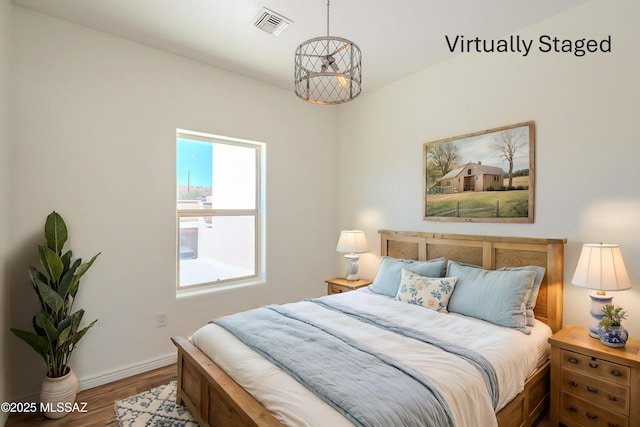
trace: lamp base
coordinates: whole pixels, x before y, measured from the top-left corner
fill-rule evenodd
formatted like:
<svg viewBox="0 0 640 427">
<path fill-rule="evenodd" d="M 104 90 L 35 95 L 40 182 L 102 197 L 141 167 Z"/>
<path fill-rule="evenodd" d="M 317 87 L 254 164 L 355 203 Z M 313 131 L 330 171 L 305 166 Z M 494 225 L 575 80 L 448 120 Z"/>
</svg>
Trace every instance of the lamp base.
<svg viewBox="0 0 640 427">
<path fill-rule="evenodd" d="M 591 306 L 590 310 L 591 318 L 591 322 L 589 326 L 589 335 L 594 338 L 599 338 L 599 322 L 603 316 L 603 311 L 604 306 L 608 304 L 612 304 L 612 299 L 613 297 L 603 292 L 600 293 L 596 292 L 588 294 L 591 299 Z"/>
<path fill-rule="evenodd" d="M 358 272 L 359 264 L 358 266 L 359 256 L 356 254 L 347 254 L 343 256 L 347 261 L 347 265 L 346 280 L 352 281 L 356 281 L 359 279 Z"/>
</svg>

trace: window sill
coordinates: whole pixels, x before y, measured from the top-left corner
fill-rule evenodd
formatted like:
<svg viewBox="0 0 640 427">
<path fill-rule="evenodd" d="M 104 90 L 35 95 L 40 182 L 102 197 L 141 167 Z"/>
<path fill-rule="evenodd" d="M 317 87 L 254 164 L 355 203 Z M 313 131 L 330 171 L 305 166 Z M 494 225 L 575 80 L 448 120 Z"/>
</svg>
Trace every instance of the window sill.
<svg viewBox="0 0 640 427">
<path fill-rule="evenodd" d="M 214 285 L 202 286 L 195 286 L 190 288 L 178 289 L 176 291 L 176 298 L 179 299 L 192 297 L 196 297 L 208 294 L 212 294 L 214 293 L 252 286 L 266 285 L 266 281 L 261 278 L 253 278 L 248 280 Z"/>
</svg>

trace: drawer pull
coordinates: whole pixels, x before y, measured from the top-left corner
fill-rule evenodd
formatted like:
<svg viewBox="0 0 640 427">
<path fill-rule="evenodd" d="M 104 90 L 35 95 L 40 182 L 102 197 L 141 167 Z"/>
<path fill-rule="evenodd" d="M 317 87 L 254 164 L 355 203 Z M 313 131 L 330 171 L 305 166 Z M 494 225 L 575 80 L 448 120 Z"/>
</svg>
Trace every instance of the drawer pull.
<svg viewBox="0 0 640 427">
<path fill-rule="evenodd" d="M 578 360 L 574 357 L 571 357 L 567 360 L 571 363 L 576 364 L 578 363 Z"/>
<path fill-rule="evenodd" d="M 621 376 L 622 374 L 619 370 L 615 369 L 614 369 L 610 371 L 613 376 Z"/>
<path fill-rule="evenodd" d="M 619 424 L 615 423 L 608 422 L 607 425 L 609 427 L 619 427 Z"/>
<path fill-rule="evenodd" d="M 569 408 L 570 411 L 575 413 L 576 412 L 579 410 L 575 407 L 571 406 Z"/>
<path fill-rule="evenodd" d="M 608 399 L 611 401 L 615 401 L 613 402 L 617 401 L 617 397 L 612 395 L 608 395 Z"/>
<path fill-rule="evenodd" d="M 593 388 L 587 385 L 586 387 L 588 392 L 590 392 L 596 394 L 598 393 L 598 389 L 597 388 Z"/>
<path fill-rule="evenodd" d="M 598 416 L 597 415 L 593 415 L 587 412 L 586 415 L 589 419 L 596 420 L 598 419 Z"/>
<path fill-rule="evenodd" d="M 577 387 L 578 385 L 575 381 L 571 381 L 570 380 L 569 385 L 573 387 Z"/>
<path fill-rule="evenodd" d="M 597 363 L 589 362 L 589 366 L 592 368 L 597 368 L 598 366 L 598 364 Z"/>
</svg>

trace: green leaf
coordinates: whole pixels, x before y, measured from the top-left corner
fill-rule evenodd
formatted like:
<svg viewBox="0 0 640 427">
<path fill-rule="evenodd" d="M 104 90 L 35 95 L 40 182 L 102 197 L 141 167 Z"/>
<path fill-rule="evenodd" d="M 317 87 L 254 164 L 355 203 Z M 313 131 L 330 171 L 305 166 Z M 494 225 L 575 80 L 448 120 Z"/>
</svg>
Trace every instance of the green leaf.
<svg viewBox="0 0 640 427">
<path fill-rule="evenodd" d="M 78 290 L 80 278 L 85 274 L 92 265 L 97 258 L 101 253 L 97 253 L 91 260 L 87 262 L 82 264 L 77 268 L 73 278 L 73 281 L 70 287 L 69 291 L 69 295 L 75 298 Z"/>
<path fill-rule="evenodd" d="M 43 273 L 33 266 L 28 267 L 29 274 L 35 289 L 35 285 L 37 279 L 45 283 L 49 282 L 47 276 L 43 274 Z"/>
<path fill-rule="evenodd" d="M 35 351 L 44 357 L 46 362 L 46 356 L 48 352 L 49 348 L 49 343 L 45 338 L 30 332 L 17 329 L 11 328 L 11 332 L 31 346 Z"/>
<path fill-rule="evenodd" d="M 36 316 L 33 316 L 32 321 L 32 325 L 34 330 L 37 335 L 42 337 L 46 337 L 46 331 L 38 325 L 36 320 Z"/>
<path fill-rule="evenodd" d="M 82 320 L 84 313 L 84 309 L 80 309 L 72 314 L 69 318 L 70 323 L 71 323 L 70 327 L 71 327 L 70 335 L 74 335 L 76 332 Z"/>
<path fill-rule="evenodd" d="M 43 266 L 49 274 L 52 284 L 57 284 L 59 281 L 64 268 L 63 262 L 62 261 L 58 254 L 48 247 L 40 245 L 38 248 L 40 253 L 40 258 Z"/>
<path fill-rule="evenodd" d="M 71 265 L 72 251 L 70 250 L 66 252 L 66 253 L 62 255 L 61 259 L 63 263 L 65 271 L 69 269 L 70 263 Z"/>
<path fill-rule="evenodd" d="M 45 224 L 45 237 L 47 245 L 50 249 L 57 253 L 60 253 L 67 239 L 68 234 L 65 222 L 59 214 L 54 211 L 47 216 Z"/>
<path fill-rule="evenodd" d="M 40 311 L 36 316 L 36 324 L 45 331 L 49 343 L 53 343 L 57 340 L 58 336 L 58 331 L 54 323 L 54 319 L 49 314 L 44 311 Z"/>
<path fill-rule="evenodd" d="M 73 345 L 77 344 L 79 341 L 86 333 L 90 328 L 94 326 L 94 325 L 97 321 L 97 319 L 81 330 L 76 333 L 72 338 L 71 336 L 71 341 Z"/>
<path fill-rule="evenodd" d="M 84 275 L 93 264 L 94 262 L 101 253 L 98 253 L 89 261 L 85 263 L 80 265 L 77 269 L 75 275 L 77 276 L 78 280 Z"/>
<path fill-rule="evenodd" d="M 63 299 L 67 298 L 69 294 L 69 290 L 72 286 L 76 269 L 80 264 L 82 260 L 78 259 L 66 270 L 60 280 L 60 284 L 59 284 L 57 292 Z"/>
<path fill-rule="evenodd" d="M 47 259 L 45 250 L 46 246 L 42 245 L 38 245 L 38 252 L 41 264 L 45 268 L 45 272 L 50 275 L 49 271 L 47 267 Z"/>
<path fill-rule="evenodd" d="M 71 334 L 72 330 L 72 323 L 70 318 L 64 318 L 58 325 L 58 336 L 57 347 L 59 348 L 65 345 Z"/>
<path fill-rule="evenodd" d="M 29 267 L 29 272 L 33 288 L 36 293 L 37 294 L 41 304 L 41 309 L 45 309 L 46 306 L 38 290 L 38 282 L 45 286 L 48 286 L 48 281 L 47 277 L 38 270 L 34 266 Z"/>
<path fill-rule="evenodd" d="M 41 282 L 37 282 L 38 293 L 47 307 L 51 309 L 53 313 L 58 313 L 63 306 L 64 301 L 57 292 L 47 285 Z"/>
<path fill-rule="evenodd" d="M 58 330 L 59 334 L 62 334 L 62 331 L 69 328 L 71 325 L 71 317 L 65 317 L 65 318 L 61 320 L 58 324 Z"/>
</svg>

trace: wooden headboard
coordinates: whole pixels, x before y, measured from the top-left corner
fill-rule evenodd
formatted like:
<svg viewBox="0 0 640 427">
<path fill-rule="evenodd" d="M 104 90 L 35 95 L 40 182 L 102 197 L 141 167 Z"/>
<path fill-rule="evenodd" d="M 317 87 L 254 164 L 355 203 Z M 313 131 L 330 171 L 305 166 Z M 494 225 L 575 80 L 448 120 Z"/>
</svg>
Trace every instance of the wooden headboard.
<svg viewBox="0 0 640 427">
<path fill-rule="evenodd" d="M 533 265 L 544 267 L 546 271 L 538 296 L 534 312 L 537 319 L 549 325 L 554 333 L 562 329 L 563 263 L 565 239 L 505 237 L 433 233 L 429 232 L 414 232 L 379 230 L 381 238 L 381 255 L 404 259 L 425 260 L 444 257 L 446 261 L 452 260 L 477 265 L 487 269 Z"/>
</svg>

